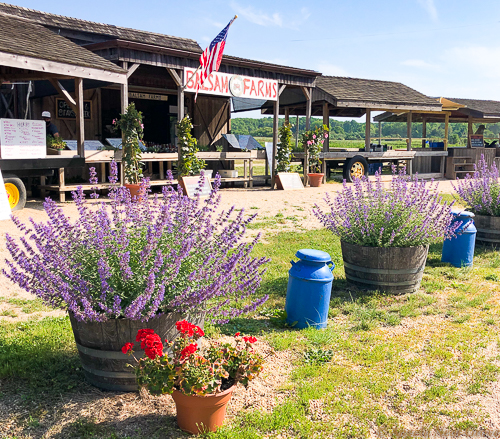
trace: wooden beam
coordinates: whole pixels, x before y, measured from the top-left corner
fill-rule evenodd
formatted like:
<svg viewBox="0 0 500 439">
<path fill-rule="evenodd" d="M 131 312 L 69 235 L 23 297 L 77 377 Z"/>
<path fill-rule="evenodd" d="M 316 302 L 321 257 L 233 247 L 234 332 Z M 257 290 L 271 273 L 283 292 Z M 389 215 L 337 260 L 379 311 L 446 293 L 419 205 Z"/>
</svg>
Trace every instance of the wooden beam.
<svg viewBox="0 0 500 439">
<path fill-rule="evenodd" d="M 50 78 L 49 81 L 54 87 L 58 93 L 66 102 L 72 109 L 75 113 L 76 115 L 77 108 L 77 104 L 75 100 L 70 94 L 57 79 Z"/>
<path fill-rule="evenodd" d="M 306 106 L 306 128 L 305 126 L 306 131 L 310 130 L 310 126 L 312 109 L 312 100 L 311 98 L 312 94 L 312 90 L 301 87 L 307 99 Z M 307 149 L 304 145 L 304 154 L 305 152 L 304 161 L 304 167 L 303 171 L 304 181 L 304 185 L 305 187 L 308 183 L 309 159 Z"/>
<path fill-rule="evenodd" d="M 311 98 L 309 88 L 302 86 L 301 87 L 301 88 L 307 100 L 310 100 Z"/>
<path fill-rule="evenodd" d="M 76 77 L 81 78 L 98 80 L 116 83 L 125 83 L 127 80 L 125 72 L 121 73 L 106 70 L 74 65 L 31 57 L 2 52 L 0 52 L 0 65 L 39 72 L 56 74 L 72 78 Z"/>
<path fill-rule="evenodd" d="M 370 152 L 371 134 L 371 129 L 370 131 L 371 125 L 371 111 L 368 107 L 366 110 L 365 132 L 365 150 L 366 152 Z"/>
<path fill-rule="evenodd" d="M 290 110 L 287 106 L 287 108 L 285 108 L 285 123 L 289 124 L 289 120 Z"/>
<path fill-rule="evenodd" d="M 330 127 L 329 108 L 329 104 L 330 103 L 326 102 L 323 105 L 323 125 L 326 125 L 328 128 L 328 132 Z M 323 146 L 323 148 L 322 148 L 324 152 L 328 152 L 329 150 L 329 137 L 324 141 Z"/>
<path fill-rule="evenodd" d="M 135 63 L 130 67 L 128 68 L 126 76 L 128 80 L 132 74 L 139 68 L 140 64 L 139 63 Z"/>
<path fill-rule="evenodd" d="M 279 111 L 279 94 L 278 92 L 277 99 L 274 103 L 273 126 L 273 151 L 271 171 L 271 190 L 274 190 L 275 186 L 276 172 L 276 159 L 277 153 L 278 133 Z"/>
<path fill-rule="evenodd" d="M 412 141 L 411 137 L 412 125 L 412 111 L 409 111 L 407 115 L 407 150 L 410 151 L 412 150 Z"/>
<path fill-rule="evenodd" d="M 182 82 L 181 78 L 175 70 L 171 68 L 166 68 L 167 70 L 170 74 L 172 78 L 178 87 L 183 85 Z"/>
<path fill-rule="evenodd" d="M 286 84 L 282 84 L 279 89 L 279 94 L 280 96 L 286 87 Z"/>
<path fill-rule="evenodd" d="M 84 146 L 85 131 L 84 122 L 84 111 L 83 88 L 83 80 L 80 78 L 75 78 L 75 90 L 77 107 L 76 116 L 76 122 L 77 144 L 77 154 L 81 157 L 85 157 Z"/>
<path fill-rule="evenodd" d="M 382 143 L 382 128 L 381 123 L 383 122 L 379 121 L 378 120 L 378 125 L 379 141 L 379 145 L 383 144 Z"/>
</svg>

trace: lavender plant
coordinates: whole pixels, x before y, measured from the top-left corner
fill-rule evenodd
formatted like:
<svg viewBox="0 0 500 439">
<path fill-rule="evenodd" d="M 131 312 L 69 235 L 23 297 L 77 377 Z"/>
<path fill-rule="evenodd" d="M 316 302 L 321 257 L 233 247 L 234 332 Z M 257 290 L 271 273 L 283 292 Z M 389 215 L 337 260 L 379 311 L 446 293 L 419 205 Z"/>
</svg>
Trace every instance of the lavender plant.
<svg viewBox="0 0 500 439">
<path fill-rule="evenodd" d="M 353 185 L 349 185 L 344 181 L 343 188 L 333 199 L 327 194 L 325 200 L 330 210 L 324 212 L 316 205 L 313 212 L 323 225 L 345 242 L 370 247 L 407 247 L 430 244 L 444 238 L 452 237 L 460 222 L 452 223 L 453 216 L 451 210 L 453 203 L 441 203 L 441 198 L 437 192 L 437 183 L 427 183 L 416 176 L 412 178 L 404 175 L 404 170 L 397 175 L 394 169 L 390 187 L 385 188 L 381 180 L 381 175 L 377 173 L 374 183 L 366 178 L 356 179 Z"/>
<path fill-rule="evenodd" d="M 208 200 L 202 201 L 198 195 L 192 200 L 170 186 L 163 187 L 162 196 L 146 197 L 140 202 L 131 202 L 129 191 L 116 185 L 109 191 L 110 202 L 88 202 L 80 186 L 73 195 L 80 217 L 73 223 L 56 203 L 47 197 L 44 206 L 49 219 L 46 223 L 37 223 L 31 219 L 29 224 L 24 224 L 14 216 L 13 221 L 24 235 L 18 240 L 7 234 L 7 248 L 10 254 L 4 274 L 12 281 L 52 306 L 69 310 L 79 321 L 101 321 L 123 317 L 135 320 L 146 321 L 158 314 L 170 311 L 187 312 L 203 311 L 207 313 L 207 319 L 222 322 L 253 310 L 267 300 L 267 296 L 257 298 L 253 296 L 261 281 L 267 259 L 250 257 L 250 253 L 259 237 L 249 242 L 244 242 L 246 227 L 256 216 L 245 219 L 243 209 L 235 215 L 234 207 L 216 214 L 220 201 L 218 176 Z M 110 182 L 117 183 L 117 167 L 113 161 Z M 149 192 L 149 181 L 143 179 L 144 190 Z"/>
<path fill-rule="evenodd" d="M 475 171 L 471 177 L 468 173 L 463 180 L 457 180 L 456 186 L 452 184 L 454 189 L 462 201 L 467 204 L 469 210 L 478 215 L 495 216 L 500 216 L 500 188 L 499 171 L 494 163 L 489 168 L 483 156 L 483 154 L 477 165 L 474 164 Z"/>
</svg>

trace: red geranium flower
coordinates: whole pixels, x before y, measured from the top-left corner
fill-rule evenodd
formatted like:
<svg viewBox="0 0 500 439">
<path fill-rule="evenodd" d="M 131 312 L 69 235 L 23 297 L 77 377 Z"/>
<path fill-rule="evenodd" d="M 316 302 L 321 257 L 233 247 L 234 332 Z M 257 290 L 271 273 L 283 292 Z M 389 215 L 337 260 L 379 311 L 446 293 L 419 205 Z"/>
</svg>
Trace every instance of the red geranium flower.
<svg viewBox="0 0 500 439">
<path fill-rule="evenodd" d="M 248 337 L 243 337 L 243 340 L 248 343 L 255 343 L 257 341 L 256 337 L 250 336 L 246 336 Z"/>
<path fill-rule="evenodd" d="M 129 342 L 124 345 L 121 350 L 122 350 L 123 354 L 126 354 L 132 350 L 134 345 L 132 345 L 134 344 Z"/>
<path fill-rule="evenodd" d="M 139 329 L 136 337 L 136 341 L 142 341 L 147 335 L 154 334 L 154 330 L 152 329 Z"/>
<path fill-rule="evenodd" d="M 198 347 L 196 343 L 193 343 L 184 348 L 181 352 L 181 359 L 187 358 L 188 357 L 193 354 L 197 351 Z"/>
<path fill-rule="evenodd" d="M 240 332 L 236 332 L 234 335 L 235 337 L 240 336 Z"/>
</svg>

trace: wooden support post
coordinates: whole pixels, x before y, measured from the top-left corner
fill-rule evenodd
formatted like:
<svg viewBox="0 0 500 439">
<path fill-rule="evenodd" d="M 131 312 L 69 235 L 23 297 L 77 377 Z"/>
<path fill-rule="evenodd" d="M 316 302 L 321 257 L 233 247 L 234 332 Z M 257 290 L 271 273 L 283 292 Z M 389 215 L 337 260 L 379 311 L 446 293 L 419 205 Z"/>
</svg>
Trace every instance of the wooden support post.
<svg viewBox="0 0 500 439">
<path fill-rule="evenodd" d="M 80 157 L 85 158 L 84 147 L 85 130 L 84 123 L 84 113 L 83 90 L 83 78 L 75 78 L 75 91 L 77 108 L 76 119 L 76 126 L 77 148 L 77 153 Z"/>
<path fill-rule="evenodd" d="M 247 160 L 243 160 L 243 164 L 244 178 L 244 188 L 247 188 Z"/>
<path fill-rule="evenodd" d="M 424 148 L 426 147 L 427 129 L 427 122 L 425 117 L 423 117 L 422 124 L 422 148 Z"/>
<path fill-rule="evenodd" d="M 307 100 L 306 105 L 306 125 L 305 127 L 306 131 L 310 130 L 310 126 L 312 110 L 312 89 L 303 87 L 302 88 Z M 309 160 L 307 148 L 304 145 L 304 186 L 307 186 L 308 182 L 309 164 Z"/>
<path fill-rule="evenodd" d="M 448 148 L 448 144 L 449 130 L 449 112 L 447 112 L 445 116 L 445 123 L 444 148 L 445 152 Z"/>
<path fill-rule="evenodd" d="M 289 124 L 289 116 L 290 112 L 289 108 L 285 108 L 285 123 Z"/>
<path fill-rule="evenodd" d="M 61 203 L 64 202 L 65 202 L 65 176 L 64 168 L 59 168 L 59 199 Z"/>
<path fill-rule="evenodd" d="M 184 117 L 185 110 L 184 91 L 182 84 L 183 75 L 183 71 L 181 69 L 178 73 L 180 80 L 180 84 L 178 84 L 177 93 L 177 111 L 178 109 L 177 118 L 179 123 Z M 182 153 L 178 138 L 176 135 L 176 142 L 178 149 L 178 169 L 177 176 L 178 180 L 181 177 L 180 172 L 180 167 L 182 160 Z"/>
<path fill-rule="evenodd" d="M 365 133 L 365 150 L 366 152 L 370 152 L 371 134 L 371 110 L 367 108 L 366 111 Z"/>
<path fill-rule="evenodd" d="M 382 130 L 381 123 L 383 122 L 379 121 L 378 124 L 378 125 L 379 143 L 378 141 L 379 145 L 382 145 L 382 141 L 381 143 L 382 137 Z"/>
<path fill-rule="evenodd" d="M 106 164 L 107 163 L 103 162 L 100 164 L 101 172 L 101 183 L 106 183 Z"/>
<path fill-rule="evenodd" d="M 45 187 L 46 183 L 46 177 L 44 176 L 40 176 L 40 184 L 41 188 L 40 193 L 42 198 L 45 199 L 46 195 L 46 191 Z"/>
<path fill-rule="evenodd" d="M 296 149 L 298 149 L 299 137 L 299 124 L 300 120 L 299 119 L 299 115 L 297 115 L 296 118 L 296 140 L 295 138 L 296 144 Z M 500 134 L 499 135 L 500 137 Z"/>
<path fill-rule="evenodd" d="M 328 152 L 329 150 L 329 139 L 330 141 L 329 132 L 330 125 L 329 110 L 329 105 L 326 101 L 323 105 L 323 125 L 326 125 L 328 128 L 328 138 L 326 138 L 323 144 L 323 149 L 322 147 L 323 152 Z M 324 174 L 323 179 L 323 183 L 326 183 L 327 176 L 327 172 L 326 159 L 322 159 L 322 173 Z"/>
<path fill-rule="evenodd" d="M 407 150 L 410 151 L 412 150 L 412 111 L 409 111 L 407 115 Z M 410 162 L 410 169 L 411 167 L 411 160 Z M 410 170 L 410 174 L 411 176 L 411 172 Z"/>
<path fill-rule="evenodd" d="M 473 133 L 473 125 L 472 118 L 470 115 L 468 118 L 468 122 L 467 141 L 467 148 L 471 148 L 471 136 Z"/>
<path fill-rule="evenodd" d="M 121 113 L 123 114 L 125 113 L 128 106 L 128 80 L 125 84 L 120 84 L 121 96 Z M 128 70 L 128 63 L 124 61 L 123 63 L 122 61 L 122 67 L 126 70 Z"/>
<path fill-rule="evenodd" d="M 163 161 L 159 161 L 159 168 L 160 180 L 162 180 L 166 179 L 166 176 L 164 170 L 164 163 Z M 169 163 L 171 162 L 166 162 Z"/>
<path fill-rule="evenodd" d="M 278 133 L 279 111 L 279 93 L 277 99 L 274 103 L 274 107 L 273 130 L 273 150 L 271 172 L 271 188 L 273 191 L 275 187 L 276 167 L 277 146 L 278 140 Z"/>
<path fill-rule="evenodd" d="M 249 163 L 249 187 L 252 188 L 253 188 L 253 160 L 254 159 L 250 158 Z"/>
</svg>

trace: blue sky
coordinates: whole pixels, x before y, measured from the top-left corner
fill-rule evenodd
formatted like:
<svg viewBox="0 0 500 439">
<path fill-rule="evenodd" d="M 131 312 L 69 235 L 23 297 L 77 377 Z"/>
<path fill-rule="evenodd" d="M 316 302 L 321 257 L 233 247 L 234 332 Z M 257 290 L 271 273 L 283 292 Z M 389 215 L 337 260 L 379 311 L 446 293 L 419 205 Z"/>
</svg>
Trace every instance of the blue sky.
<svg viewBox="0 0 500 439">
<path fill-rule="evenodd" d="M 152 0 L 111 2 L 91 0 L 76 2 L 65 0 L 17 0 L 16 5 L 79 18 L 195 39 L 204 48 L 236 13 L 239 17 L 230 29 L 225 54 L 320 71 L 324 74 L 396 81 L 401 82 L 428 95 L 454 97 L 500 100 L 500 0 L 398 0 L 372 1 L 360 0 L 262 1 L 229 0 L 191 1 Z"/>
</svg>

